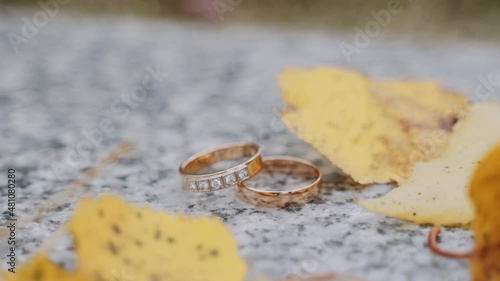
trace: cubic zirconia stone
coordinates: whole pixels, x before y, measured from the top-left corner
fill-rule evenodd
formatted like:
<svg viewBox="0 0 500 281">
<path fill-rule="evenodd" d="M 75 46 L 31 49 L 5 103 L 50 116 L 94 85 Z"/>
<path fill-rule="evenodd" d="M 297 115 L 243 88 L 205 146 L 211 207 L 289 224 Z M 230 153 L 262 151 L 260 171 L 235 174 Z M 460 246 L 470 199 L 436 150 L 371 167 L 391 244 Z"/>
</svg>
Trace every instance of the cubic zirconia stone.
<svg viewBox="0 0 500 281">
<path fill-rule="evenodd" d="M 209 186 L 209 182 L 206 180 L 199 180 L 201 181 L 197 181 L 197 185 L 199 189 L 199 190 L 204 191 L 208 191 L 210 189 Z"/>
<path fill-rule="evenodd" d="M 188 188 L 191 190 L 196 190 L 197 188 L 196 181 L 192 180 L 189 180 L 188 183 Z"/>
<path fill-rule="evenodd" d="M 234 173 L 231 173 L 231 174 L 224 176 L 224 180 L 227 186 L 228 185 L 235 185 L 237 182 L 236 177 Z"/>
<path fill-rule="evenodd" d="M 221 178 L 210 179 L 210 184 L 213 189 L 217 189 L 221 188 L 223 184 L 222 185 L 222 181 Z"/>
<path fill-rule="evenodd" d="M 247 168 L 244 168 L 244 169 L 237 171 L 237 175 L 239 180 L 243 180 L 247 178 L 248 178 L 248 172 Z"/>
</svg>

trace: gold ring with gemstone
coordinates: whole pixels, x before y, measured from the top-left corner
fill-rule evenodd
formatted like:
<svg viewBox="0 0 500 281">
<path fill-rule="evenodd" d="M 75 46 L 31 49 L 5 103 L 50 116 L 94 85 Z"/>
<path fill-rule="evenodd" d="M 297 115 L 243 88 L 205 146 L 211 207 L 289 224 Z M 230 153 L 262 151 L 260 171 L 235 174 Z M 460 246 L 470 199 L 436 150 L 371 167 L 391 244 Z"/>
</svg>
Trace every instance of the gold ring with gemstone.
<svg viewBox="0 0 500 281">
<path fill-rule="evenodd" d="M 179 169 L 183 183 L 183 188 L 191 191 L 204 192 L 217 190 L 237 185 L 258 173 L 262 167 L 262 154 L 259 145 L 248 143 L 242 143 L 240 144 L 231 144 L 208 150 L 193 155 L 183 162 Z M 220 161 L 241 159 L 246 158 L 243 162 L 224 170 L 212 173 L 200 174 L 200 171 L 211 166 Z"/>
<path fill-rule="evenodd" d="M 281 208 L 293 206 L 297 206 L 305 204 L 317 197 L 322 183 L 322 175 L 319 169 L 313 164 L 307 161 L 293 157 L 280 156 L 280 157 L 265 157 L 262 162 L 263 168 L 261 172 L 251 180 L 244 183 L 238 183 L 237 190 L 237 196 L 244 201 L 254 205 L 266 207 L 276 207 Z M 269 191 L 249 186 L 253 182 L 258 182 L 260 175 L 266 173 L 272 174 L 279 173 L 289 176 L 298 176 L 306 179 L 310 181 L 307 185 L 282 191 L 274 190 Z"/>
</svg>

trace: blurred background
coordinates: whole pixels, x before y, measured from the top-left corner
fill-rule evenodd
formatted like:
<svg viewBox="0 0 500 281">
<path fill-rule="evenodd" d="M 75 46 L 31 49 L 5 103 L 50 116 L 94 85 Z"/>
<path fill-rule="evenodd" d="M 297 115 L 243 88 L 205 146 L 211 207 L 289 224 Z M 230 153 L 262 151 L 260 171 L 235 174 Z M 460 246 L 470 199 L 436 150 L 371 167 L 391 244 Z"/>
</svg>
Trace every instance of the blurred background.
<svg viewBox="0 0 500 281">
<path fill-rule="evenodd" d="M 330 30 L 340 28 L 346 28 L 366 23 L 366 20 L 371 18 L 370 12 L 386 9 L 389 1 L 385 0 L 374 0 L 370 1 L 358 0 L 141 0 L 79 0 L 69 1 L 61 1 L 66 3 L 64 9 L 94 13 L 109 13 L 121 15 L 136 15 L 145 17 L 166 18 L 174 18 L 184 20 L 211 20 L 219 23 L 223 18 L 225 23 L 239 21 L 265 24 L 305 26 Z M 387 28 L 393 31 L 432 34 L 454 38 L 464 36 L 485 39 L 498 39 L 500 35 L 500 0 L 400 0 L 405 13 Z M 8 6 L 27 7 L 40 3 L 35 0 L 3 0 L 3 8 L 9 10 Z"/>
</svg>

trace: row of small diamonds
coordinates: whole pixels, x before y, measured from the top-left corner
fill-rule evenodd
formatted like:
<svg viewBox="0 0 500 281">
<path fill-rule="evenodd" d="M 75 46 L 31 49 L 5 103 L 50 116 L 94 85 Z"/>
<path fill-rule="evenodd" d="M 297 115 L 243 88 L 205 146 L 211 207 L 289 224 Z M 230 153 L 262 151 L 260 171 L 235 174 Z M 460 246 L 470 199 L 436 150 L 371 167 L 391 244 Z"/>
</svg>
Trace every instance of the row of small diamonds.
<svg viewBox="0 0 500 281">
<path fill-rule="evenodd" d="M 193 191 L 209 191 L 216 190 L 222 188 L 226 186 L 230 186 L 234 185 L 239 181 L 243 181 L 249 177 L 248 169 L 246 167 L 238 171 L 224 175 L 220 177 L 203 180 L 195 180 L 189 179 L 187 180 L 188 188 Z"/>
</svg>

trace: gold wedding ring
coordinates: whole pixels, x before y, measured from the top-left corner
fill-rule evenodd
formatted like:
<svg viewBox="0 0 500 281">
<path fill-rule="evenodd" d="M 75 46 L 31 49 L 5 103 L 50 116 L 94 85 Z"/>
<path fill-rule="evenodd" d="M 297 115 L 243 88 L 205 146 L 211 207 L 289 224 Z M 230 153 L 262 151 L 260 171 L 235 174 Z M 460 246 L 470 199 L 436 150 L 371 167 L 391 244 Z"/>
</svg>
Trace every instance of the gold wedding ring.
<svg viewBox="0 0 500 281">
<path fill-rule="evenodd" d="M 244 201 L 254 205 L 268 207 L 276 207 L 280 208 L 292 206 L 302 205 L 307 203 L 314 199 L 318 194 L 322 183 L 322 176 L 320 170 L 313 164 L 307 161 L 298 158 L 290 157 L 267 157 L 263 159 L 263 170 L 254 178 L 258 178 L 261 174 L 266 173 L 272 174 L 277 173 L 299 177 L 309 180 L 311 183 L 305 186 L 284 191 L 268 191 L 249 186 L 250 180 L 244 183 L 240 182 L 237 187 L 237 196 Z"/>
<path fill-rule="evenodd" d="M 218 190 L 236 185 L 253 176 L 261 170 L 262 166 L 262 154 L 259 145 L 247 143 L 241 144 L 232 144 L 201 152 L 192 156 L 182 163 L 179 170 L 181 174 L 184 188 L 191 191 L 204 192 Z M 228 160 L 235 160 L 242 158 L 248 158 L 244 162 L 224 170 L 212 173 L 199 174 L 200 171 L 213 165 L 218 162 Z"/>
</svg>

